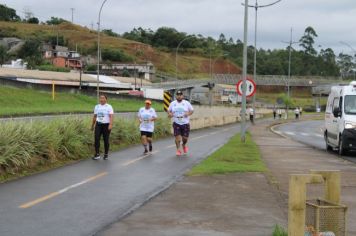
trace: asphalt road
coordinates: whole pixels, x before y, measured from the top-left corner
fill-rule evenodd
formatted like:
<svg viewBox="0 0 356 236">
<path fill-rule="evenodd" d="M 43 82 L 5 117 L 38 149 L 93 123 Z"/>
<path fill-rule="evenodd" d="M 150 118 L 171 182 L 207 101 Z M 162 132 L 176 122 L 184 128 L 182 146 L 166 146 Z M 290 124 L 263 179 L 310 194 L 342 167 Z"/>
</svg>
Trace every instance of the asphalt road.
<svg viewBox="0 0 356 236">
<path fill-rule="evenodd" d="M 324 150 L 326 151 L 325 143 L 323 134 L 324 128 L 324 121 L 300 121 L 302 122 L 297 122 L 280 125 L 275 127 L 274 130 L 281 134 L 294 140 L 308 145 L 318 149 Z M 356 153 L 351 153 L 350 155 L 341 157 L 343 158 L 356 163 Z M 338 156 L 337 152 L 335 150 L 335 156 Z"/>
<path fill-rule="evenodd" d="M 108 161 L 100 160 L 101 161 L 86 160 L 75 164 L 0 185 L 0 236 L 61 236 L 92 235 L 131 212 L 168 187 L 179 178 L 196 163 L 204 158 L 226 142 L 239 131 L 239 124 L 196 131 L 192 133 L 190 143 L 190 154 L 186 157 L 176 157 L 173 137 L 154 142 L 154 155 L 147 157 L 141 157 L 142 146 L 135 146 L 116 153 L 112 153 Z"/>
</svg>

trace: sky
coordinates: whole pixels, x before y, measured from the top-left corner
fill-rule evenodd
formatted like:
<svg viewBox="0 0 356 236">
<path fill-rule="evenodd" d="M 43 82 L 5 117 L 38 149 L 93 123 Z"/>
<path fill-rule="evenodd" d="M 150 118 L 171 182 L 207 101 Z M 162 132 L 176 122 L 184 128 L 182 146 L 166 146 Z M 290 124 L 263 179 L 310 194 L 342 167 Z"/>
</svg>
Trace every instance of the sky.
<svg viewBox="0 0 356 236">
<path fill-rule="evenodd" d="M 109 29 L 121 34 L 136 27 L 150 28 L 154 30 L 163 26 L 172 27 L 189 34 L 200 34 L 217 38 L 222 32 L 227 38 L 243 39 L 243 31 L 244 9 L 241 3 L 245 0 L 120 0 L 107 0 L 102 13 L 102 28 Z M 352 49 L 339 41 L 345 42 L 356 50 L 356 0 L 283 0 L 275 5 L 258 9 L 258 22 L 257 47 L 274 49 L 287 47 L 282 41 L 289 41 L 291 28 L 293 28 L 293 41 L 298 41 L 303 34 L 306 27 L 311 26 L 316 30 L 318 36 L 315 47 L 321 49 L 330 47 L 337 53 L 344 52 L 352 55 Z M 102 0 L 62 0 L 58 1 L 50 0 L 43 1 L 35 0 L 2 0 L 1 3 L 16 9 L 19 15 L 23 18 L 25 9 L 29 10 L 43 22 L 53 16 L 71 20 L 71 8 L 74 8 L 74 23 L 90 27 L 97 27 L 98 14 Z M 249 8 L 249 19 L 248 40 L 249 44 L 253 44 L 254 37 L 255 9 Z M 276 0 L 258 0 L 259 6 L 271 3 Z M 254 5 L 256 0 L 250 0 L 249 4 Z"/>
</svg>

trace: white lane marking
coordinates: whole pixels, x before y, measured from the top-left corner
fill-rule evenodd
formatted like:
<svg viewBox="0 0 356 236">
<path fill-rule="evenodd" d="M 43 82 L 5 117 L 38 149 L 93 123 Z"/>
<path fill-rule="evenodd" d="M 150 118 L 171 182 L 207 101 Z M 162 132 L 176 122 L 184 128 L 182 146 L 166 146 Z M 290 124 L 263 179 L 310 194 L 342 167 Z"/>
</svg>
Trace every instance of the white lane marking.
<svg viewBox="0 0 356 236">
<path fill-rule="evenodd" d="M 308 133 L 301 132 L 300 135 L 305 136 L 310 136 L 310 134 Z"/>
<path fill-rule="evenodd" d="M 230 130 L 229 128 L 225 128 L 227 129 L 223 129 L 223 132 L 226 132 Z"/>
<path fill-rule="evenodd" d="M 294 136 L 297 135 L 293 132 L 285 131 L 287 132 L 283 132 L 288 135 Z"/>
<path fill-rule="evenodd" d="M 217 131 L 215 132 L 211 132 L 210 135 L 214 135 L 218 133 Z"/>
<path fill-rule="evenodd" d="M 197 140 L 208 136 L 212 134 L 211 133 L 208 135 L 209 134 L 205 135 L 204 135 L 192 138 L 191 140 L 194 141 L 192 140 Z"/>
<path fill-rule="evenodd" d="M 146 158 L 150 157 L 152 155 L 150 154 L 141 156 L 138 158 L 128 161 L 121 165 L 124 166 L 128 166 L 137 162 Z M 156 151 L 152 152 L 152 154 L 155 154 L 159 152 L 160 151 Z"/>
<path fill-rule="evenodd" d="M 313 134 L 314 136 L 322 138 L 325 137 L 321 134 Z"/>
<path fill-rule="evenodd" d="M 55 192 L 53 192 L 42 197 L 38 198 L 34 200 L 23 204 L 19 206 L 19 208 L 26 209 L 43 202 L 53 198 L 70 190 L 71 189 L 76 188 L 87 183 L 91 182 L 108 174 L 108 172 L 102 172 L 97 175 L 93 176 L 82 181 L 78 183 L 74 184 Z"/>
</svg>

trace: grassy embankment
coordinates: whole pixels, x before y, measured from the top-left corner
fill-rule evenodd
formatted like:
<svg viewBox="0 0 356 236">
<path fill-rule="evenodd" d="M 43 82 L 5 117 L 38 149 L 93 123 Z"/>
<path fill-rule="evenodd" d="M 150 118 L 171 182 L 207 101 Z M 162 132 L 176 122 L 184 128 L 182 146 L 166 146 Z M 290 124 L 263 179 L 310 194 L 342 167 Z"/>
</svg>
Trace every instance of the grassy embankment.
<svg viewBox="0 0 356 236">
<path fill-rule="evenodd" d="M 89 113 L 93 111 L 94 106 L 96 103 L 96 98 L 89 96 L 77 94 L 61 93 L 56 93 L 56 98 L 53 102 L 51 93 L 30 89 L 23 89 L 7 86 L 0 86 L 0 117 L 11 116 L 31 115 L 50 114 L 77 113 Z M 109 102 L 113 107 L 116 112 L 136 112 L 139 108 L 143 106 L 143 101 L 138 99 L 109 99 Z M 153 106 L 157 111 L 163 111 L 163 107 L 162 103 L 154 103 Z"/>
<path fill-rule="evenodd" d="M 261 155 L 258 147 L 249 134 L 246 135 L 246 143 L 241 142 L 239 133 L 229 140 L 230 141 L 212 154 L 206 159 L 192 169 L 188 174 L 193 176 L 198 175 L 204 175 L 225 174 L 237 172 L 263 172 L 267 169 L 261 159 Z"/>
<path fill-rule="evenodd" d="M 21 122 L 0 122 L 0 182 L 40 172 L 88 158 L 93 154 L 93 133 L 90 129 L 90 120 L 72 119 L 67 118 L 49 121 Z M 120 149 L 140 142 L 140 135 L 138 131 L 138 125 L 137 121 L 119 119 L 114 120 L 114 127 L 111 134 L 111 150 L 115 151 Z M 169 118 L 158 119 L 156 123 L 155 138 L 165 137 L 170 134 L 171 127 Z"/>
</svg>

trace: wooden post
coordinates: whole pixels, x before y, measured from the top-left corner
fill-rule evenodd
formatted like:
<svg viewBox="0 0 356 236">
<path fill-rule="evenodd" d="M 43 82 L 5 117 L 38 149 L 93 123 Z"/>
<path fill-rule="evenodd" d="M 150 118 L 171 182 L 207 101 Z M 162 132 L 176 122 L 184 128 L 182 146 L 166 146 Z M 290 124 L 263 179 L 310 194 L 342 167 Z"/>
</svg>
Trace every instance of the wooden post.
<svg viewBox="0 0 356 236">
<path fill-rule="evenodd" d="M 306 201 L 306 184 L 312 184 L 323 183 L 323 178 L 321 175 L 309 174 L 298 174 L 290 176 L 289 187 L 289 196 L 288 227 L 288 236 L 304 236 L 305 230 Z"/>
<path fill-rule="evenodd" d="M 322 176 L 325 182 L 325 200 L 331 202 L 335 204 L 340 204 L 341 186 L 341 180 L 340 171 L 334 171 L 336 170 L 328 171 L 316 171 L 312 170 L 311 173 L 313 174 L 317 174 Z"/>
<path fill-rule="evenodd" d="M 55 98 L 55 83 L 56 82 L 52 81 L 52 99 L 54 102 Z"/>
</svg>

